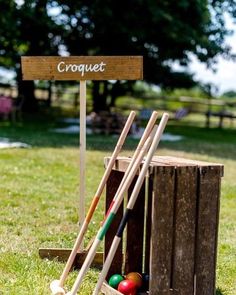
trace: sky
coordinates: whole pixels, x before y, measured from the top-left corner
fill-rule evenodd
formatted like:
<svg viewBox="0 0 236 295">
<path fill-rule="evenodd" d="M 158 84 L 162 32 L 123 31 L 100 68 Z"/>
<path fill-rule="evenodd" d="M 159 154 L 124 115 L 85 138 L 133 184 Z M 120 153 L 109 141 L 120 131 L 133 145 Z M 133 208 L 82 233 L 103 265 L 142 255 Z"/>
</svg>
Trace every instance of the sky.
<svg viewBox="0 0 236 295">
<path fill-rule="evenodd" d="M 194 74 L 194 79 L 203 83 L 212 83 L 218 87 L 218 95 L 230 90 L 236 90 L 236 62 L 231 60 L 226 60 L 222 57 L 219 57 L 217 63 L 215 67 L 216 71 L 214 72 L 207 68 L 205 64 L 198 61 L 196 57 L 191 56 L 191 62 L 187 70 Z M 226 43 L 232 47 L 232 53 L 236 54 L 236 25 L 229 16 L 226 15 L 226 27 L 232 31 L 232 34 L 226 38 Z M 6 80 L 11 80 L 13 76 L 12 72 L 8 71 L 2 71 L 0 68 L 0 79 L 3 75 Z M 177 65 L 173 68 L 180 69 Z"/>
<path fill-rule="evenodd" d="M 190 72 L 196 73 L 194 74 L 195 79 L 201 81 L 205 83 L 212 83 L 217 86 L 219 90 L 219 95 L 226 91 L 231 90 L 236 90 L 236 62 L 231 60 L 226 60 L 222 57 L 219 57 L 216 66 L 216 70 L 215 74 L 212 70 L 207 69 L 206 65 L 198 61 L 196 57 L 192 56 L 192 61 L 189 67 Z M 226 16 L 226 27 L 230 30 L 232 30 L 232 35 L 226 37 L 226 43 L 231 46 L 233 54 L 236 54 L 236 25 L 231 18 Z"/>
</svg>

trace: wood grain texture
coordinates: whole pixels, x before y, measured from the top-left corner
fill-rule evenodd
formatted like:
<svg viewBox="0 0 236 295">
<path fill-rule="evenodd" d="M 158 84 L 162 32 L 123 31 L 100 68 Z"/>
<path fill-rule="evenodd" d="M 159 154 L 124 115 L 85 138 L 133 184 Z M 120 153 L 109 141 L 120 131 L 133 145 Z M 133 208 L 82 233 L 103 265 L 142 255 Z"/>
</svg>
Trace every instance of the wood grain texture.
<svg viewBox="0 0 236 295">
<path fill-rule="evenodd" d="M 223 177 L 224 173 L 224 165 L 223 165 L 219 163 L 214 163 L 203 161 L 188 159 L 178 157 L 166 156 L 156 156 L 153 158 L 153 162 L 162 162 L 169 165 L 184 166 L 194 166 L 192 165 L 199 167 L 207 167 L 211 166 L 218 167 L 218 168 L 220 171 L 220 176 Z"/>
<path fill-rule="evenodd" d="M 172 281 L 172 288 L 178 291 L 180 295 L 190 295 L 194 294 L 194 270 L 195 248 L 196 215 L 197 189 L 197 167 L 193 166 L 189 166 L 185 167 L 177 167 L 176 170 L 175 202 L 174 233 L 173 274 Z"/>
<path fill-rule="evenodd" d="M 127 169 L 131 161 L 131 157 L 118 157 L 116 161 L 115 162 L 113 169 L 121 172 L 125 172 Z M 152 174 L 153 172 L 153 163 L 151 163 L 148 169 L 148 174 Z M 106 168 L 110 160 L 110 157 L 105 157 L 104 160 L 104 164 Z M 143 162 L 142 162 L 136 174 L 139 175 L 140 172 L 143 164 Z"/>
<path fill-rule="evenodd" d="M 175 172 L 174 167 L 155 167 L 153 197 L 152 204 L 152 219 L 151 226 L 152 224 L 151 237 L 151 248 L 150 271 L 150 295 L 165 295 L 170 293 L 171 284 L 172 264 L 173 231 L 174 207 Z"/>
<path fill-rule="evenodd" d="M 152 173 L 149 177 L 148 189 L 148 193 L 147 208 L 145 216 L 146 220 L 146 234 L 144 238 L 145 238 L 145 246 L 144 265 L 144 271 L 145 273 L 150 274 L 150 266 L 149 268 L 150 262 L 150 253 L 151 237 L 151 233 L 152 215 L 152 205 L 153 187 L 153 175 Z"/>
<path fill-rule="evenodd" d="M 143 56 L 72 56 L 68 57 L 54 56 L 25 56 L 21 58 L 23 80 L 99 80 L 143 80 Z M 91 65 L 91 67 L 95 65 L 101 65 L 103 62 L 102 71 L 98 71 L 98 69 L 83 72 L 81 67 L 84 65 Z M 64 71 L 59 73 L 58 66 L 61 62 L 59 69 Z M 69 65 L 73 65 L 73 67 L 69 67 L 67 72 L 66 69 Z M 79 65 L 79 67 L 75 68 Z"/>
<path fill-rule="evenodd" d="M 145 198 L 145 182 L 144 182 L 138 195 L 137 201 L 134 206 L 127 224 L 127 240 L 126 244 L 125 263 L 125 273 L 133 272 L 137 272 L 142 273 L 143 250 L 144 232 L 144 220 Z M 130 197 L 137 180 L 137 177 L 135 177 L 128 191 L 128 201 Z"/>
<path fill-rule="evenodd" d="M 121 181 L 123 177 L 124 173 L 112 170 L 112 171 L 108 179 L 106 189 L 106 197 L 105 212 L 107 212 L 114 197 Z M 113 240 L 123 215 L 123 201 L 117 213 L 105 237 L 104 255 L 104 259 L 106 259 L 110 249 Z M 113 274 L 122 272 L 122 264 L 123 260 L 122 247 L 122 241 L 119 245 L 116 253 L 113 260 L 109 271 L 107 277 L 109 277 Z"/>
<path fill-rule="evenodd" d="M 123 294 L 118 291 L 114 289 L 110 286 L 109 287 L 108 283 L 104 282 L 101 289 L 101 293 L 108 295 L 121 295 Z"/>
<path fill-rule="evenodd" d="M 215 279 L 216 267 L 217 245 L 218 228 L 219 218 L 220 185 L 221 177 L 221 171 L 220 167 L 211 167 L 213 166 L 200 169 L 199 174 L 199 188 L 198 211 L 198 220 L 197 235 L 196 250 L 197 248 L 196 257 L 196 264 L 195 268 L 196 276 L 196 295 L 215 295 Z"/>
</svg>

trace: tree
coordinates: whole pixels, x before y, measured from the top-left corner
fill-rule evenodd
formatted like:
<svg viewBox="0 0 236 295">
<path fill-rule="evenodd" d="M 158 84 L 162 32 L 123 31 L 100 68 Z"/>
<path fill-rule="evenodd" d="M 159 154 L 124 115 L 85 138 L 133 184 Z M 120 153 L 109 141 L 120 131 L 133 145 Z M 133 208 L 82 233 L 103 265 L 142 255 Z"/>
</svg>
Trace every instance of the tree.
<svg viewBox="0 0 236 295">
<path fill-rule="evenodd" d="M 4 40 L 10 40 L 9 51 L 11 61 L 22 53 L 34 55 L 57 54 L 59 48 L 63 45 L 64 51 L 72 55 L 144 55 L 144 77 L 147 82 L 158 85 L 163 88 L 192 87 L 195 83 L 192 74 L 187 72 L 178 72 L 173 69 L 173 62 L 186 66 L 190 63 L 190 53 L 195 55 L 201 61 L 213 66 L 218 55 L 230 56 L 230 50 L 224 42 L 228 33 L 225 27 L 224 13 L 227 12 L 236 17 L 236 0 L 200 0 L 196 1 L 190 0 L 169 1 L 165 0 L 128 0 L 124 1 L 102 0 L 59 0 L 55 1 L 45 0 L 35 0 L 25 1 L 23 5 L 17 6 L 14 1 L 0 1 L 1 5 L 8 6 L 12 27 Z M 94 82 L 93 87 L 94 110 L 106 109 L 114 103 L 116 95 L 132 90 L 132 83 L 113 83 L 107 82 Z M 5 23 L 2 29 L 6 36 L 6 30 L 11 24 Z M 3 63 L 7 66 L 7 58 Z M 54 9 L 54 14 L 49 13 Z"/>
<path fill-rule="evenodd" d="M 37 103 L 34 94 L 35 85 L 33 81 L 22 81 L 20 65 L 20 59 L 21 55 L 41 55 L 58 54 L 58 47 L 60 43 L 60 28 L 51 18 L 48 14 L 47 6 L 50 1 L 44 0 L 39 0 L 35 1 L 31 0 L 25 1 L 20 5 L 16 3 L 19 1 L 4 1 L 0 1 L 0 10 L 3 12 L 0 23 L 0 39 L 1 43 L 0 54 L 0 65 L 10 69 L 15 70 L 18 87 L 19 96 L 24 98 L 23 108 L 27 111 L 35 111 L 37 108 Z"/>
<path fill-rule="evenodd" d="M 200 61 L 205 62 L 210 66 L 214 65 L 216 58 L 219 54 L 229 56 L 229 49 L 224 43 L 224 38 L 228 33 L 225 27 L 223 11 L 228 11 L 233 14 L 236 5 L 234 1 L 208 1 L 204 0 L 194 1 L 184 0 L 174 1 L 152 0 L 138 0 L 115 1 L 109 0 L 81 1 L 63 0 L 58 2 L 62 9 L 60 13 L 65 16 L 60 21 L 67 28 L 63 37 L 68 51 L 72 54 L 117 55 L 144 55 L 144 77 L 147 82 L 157 84 L 163 88 L 192 87 L 195 83 L 192 73 L 174 71 L 172 66 L 174 62 L 187 66 L 190 61 L 190 53 L 196 55 Z M 128 86 L 123 83 L 111 84 L 107 82 L 95 82 L 93 91 L 95 109 L 100 107 L 107 108 L 108 104 L 107 98 L 110 94 L 110 102 L 114 105 L 114 87 L 119 94 L 133 86 L 130 82 Z"/>
<path fill-rule="evenodd" d="M 236 98 L 236 91 L 234 90 L 229 90 L 225 92 L 222 94 L 222 97 L 231 98 Z"/>
</svg>

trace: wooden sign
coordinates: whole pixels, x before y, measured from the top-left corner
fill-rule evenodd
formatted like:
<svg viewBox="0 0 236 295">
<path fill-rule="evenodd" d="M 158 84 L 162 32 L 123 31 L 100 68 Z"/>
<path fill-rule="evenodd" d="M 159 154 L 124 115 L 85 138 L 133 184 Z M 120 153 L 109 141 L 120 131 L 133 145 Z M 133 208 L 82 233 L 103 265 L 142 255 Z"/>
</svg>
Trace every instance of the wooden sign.
<svg viewBox="0 0 236 295">
<path fill-rule="evenodd" d="M 21 58 L 22 66 L 23 80 L 96 80 L 143 80 L 143 56 L 83 56 L 79 57 L 73 56 L 68 57 L 54 56 L 43 57 L 41 56 L 26 56 Z"/>
</svg>

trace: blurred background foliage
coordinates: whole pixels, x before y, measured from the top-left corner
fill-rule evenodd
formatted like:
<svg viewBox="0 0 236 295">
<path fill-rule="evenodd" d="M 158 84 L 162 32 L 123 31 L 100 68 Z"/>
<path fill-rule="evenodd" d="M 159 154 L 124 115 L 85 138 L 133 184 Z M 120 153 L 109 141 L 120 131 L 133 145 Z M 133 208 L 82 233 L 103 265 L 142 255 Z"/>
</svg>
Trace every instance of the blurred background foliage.
<svg viewBox="0 0 236 295">
<path fill-rule="evenodd" d="M 225 44 L 225 38 L 230 33 L 225 26 L 225 15 L 229 14 L 234 18 L 236 14 L 236 0 L 230 0 L 181 0 L 177 1 L 155 0 L 130 0 L 122 1 L 102 0 L 84 1 L 62 0 L 14 0 L 0 0 L 0 67 L 14 71 L 18 90 L 18 96 L 24 97 L 24 110 L 31 111 L 37 110 L 37 101 L 35 97 L 35 81 L 22 82 L 20 68 L 20 56 L 27 55 L 144 55 L 144 78 L 146 83 L 157 86 L 166 91 L 170 91 L 177 88 L 193 88 L 199 83 L 194 80 L 194 75 L 186 70 L 177 70 L 173 65 L 187 66 L 190 62 L 190 54 L 197 56 L 199 60 L 213 68 L 218 56 L 222 55 L 226 58 L 231 58 L 230 47 Z M 102 81 L 91 83 L 93 106 L 93 111 L 109 110 L 115 103 L 117 97 L 134 91 L 134 83 Z M 49 97 L 52 83 L 48 82 L 40 86 L 49 89 Z"/>
</svg>

